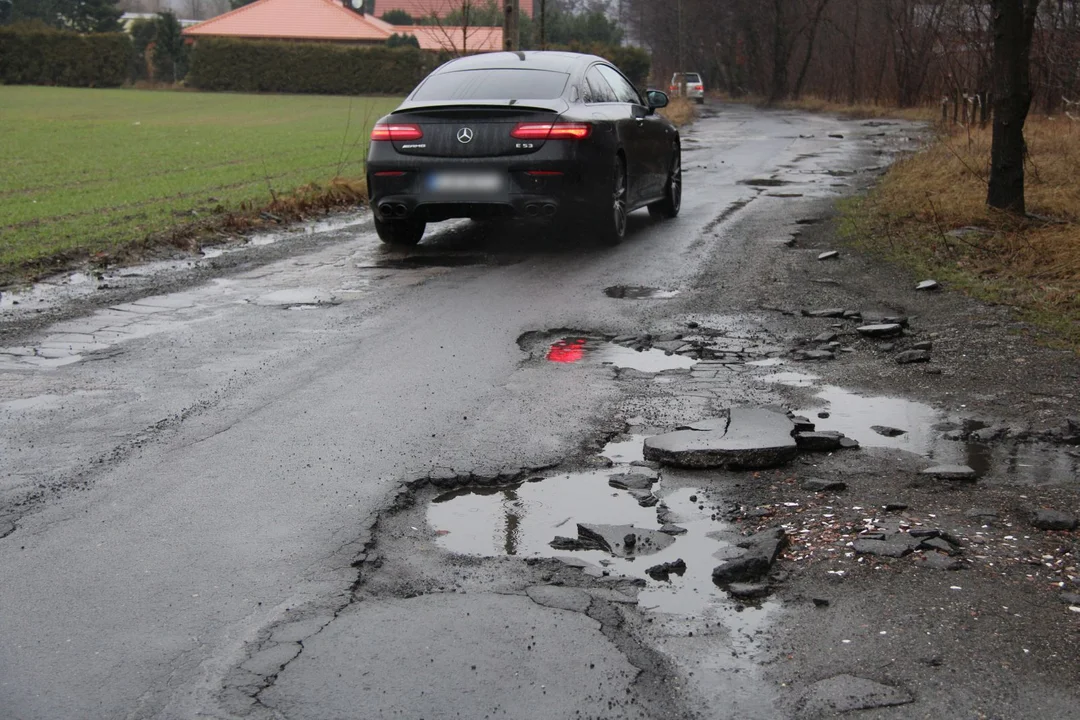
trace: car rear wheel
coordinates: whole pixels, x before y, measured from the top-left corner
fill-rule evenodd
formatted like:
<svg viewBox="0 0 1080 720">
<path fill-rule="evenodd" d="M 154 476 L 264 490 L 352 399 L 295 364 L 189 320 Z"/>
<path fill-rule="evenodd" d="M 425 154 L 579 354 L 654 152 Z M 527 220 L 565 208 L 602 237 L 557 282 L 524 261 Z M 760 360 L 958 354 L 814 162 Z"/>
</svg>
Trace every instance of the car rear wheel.
<svg viewBox="0 0 1080 720">
<path fill-rule="evenodd" d="M 682 179 L 681 168 L 681 152 L 677 145 L 674 150 L 665 190 L 664 199 L 648 206 L 649 214 L 655 218 L 673 218 L 677 216 L 681 208 Z"/>
<path fill-rule="evenodd" d="M 702 105 L 705 101 L 704 97 L 697 97 L 696 100 L 697 104 Z"/>
<path fill-rule="evenodd" d="M 607 246 L 613 246 L 619 244 L 625 236 L 627 224 L 628 204 L 627 178 L 625 164 L 623 157 L 619 156 L 615 160 L 610 189 L 606 195 L 607 199 L 599 210 L 599 215 L 596 228 L 598 243 Z"/>
<path fill-rule="evenodd" d="M 387 244 L 403 246 L 414 246 L 420 242 L 427 224 L 421 221 L 405 220 L 385 221 L 375 218 L 375 229 L 380 239 Z"/>
</svg>

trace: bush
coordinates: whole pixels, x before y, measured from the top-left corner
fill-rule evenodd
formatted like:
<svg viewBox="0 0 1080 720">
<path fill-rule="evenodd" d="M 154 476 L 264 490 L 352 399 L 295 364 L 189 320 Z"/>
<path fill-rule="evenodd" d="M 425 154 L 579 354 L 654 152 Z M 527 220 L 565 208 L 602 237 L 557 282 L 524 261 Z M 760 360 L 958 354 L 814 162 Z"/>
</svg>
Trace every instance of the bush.
<svg viewBox="0 0 1080 720">
<path fill-rule="evenodd" d="M 404 94 L 410 91 L 433 69 L 450 58 L 447 54 L 422 51 L 415 48 L 353 47 L 326 44 L 244 40 L 220 38 L 200 38 L 194 47 L 187 82 L 198 89 L 219 91 L 336 94 Z"/>
<path fill-rule="evenodd" d="M 59 31 L 37 25 L 0 27 L 0 83 L 68 86 L 79 87 L 113 87 L 121 85 L 128 79 L 132 54 L 132 41 L 125 33 L 106 33 L 86 35 L 67 31 Z"/>
</svg>

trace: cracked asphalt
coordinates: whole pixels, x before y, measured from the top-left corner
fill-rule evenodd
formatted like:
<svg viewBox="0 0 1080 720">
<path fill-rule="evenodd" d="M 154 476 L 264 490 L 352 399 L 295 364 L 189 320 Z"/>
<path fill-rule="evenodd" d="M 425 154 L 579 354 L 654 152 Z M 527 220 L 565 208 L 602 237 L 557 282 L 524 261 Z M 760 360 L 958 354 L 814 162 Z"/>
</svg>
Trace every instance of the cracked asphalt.
<svg viewBox="0 0 1080 720">
<path fill-rule="evenodd" d="M 637 212 L 625 244 L 609 250 L 512 226 L 451 223 L 433 227 L 415 251 L 381 247 L 363 212 L 195 257 L 168 258 L 143 267 L 72 275 L 0 300 L 0 716 L 7 718 L 815 718 L 862 707 L 865 717 L 1070 717 L 1080 699 L 1080 616 L 1056 595 L 1076 588 L 1076 532 L 1031 532 L 1026 514 L 1037 506 L 1079 511 L 1076 452 L 1046 434 L 1076 412 L 1077 358 L 1033 344 L 1009 314 L 947 293 L 915 293 L 913 278 L 835 244 L 835 201 L 868 187 L 898 152 L 918 143 L 918 127 L 712 105 L 684 136 L 685 204 L 678 220 L 659 223 Z M 816 421 L 857 437 L 863 449 L 801 457 L 788 469 L 758 473 L 662 470 L 652 500 L 608 488 L 608 476 L 635 468 L 643 438 L 744 404 L 832 414 Z M 942 522 L 963 538 L 965 573 L 911 569 L 911 561 L 856 558 L 832 517 L 857 525 L 889 503 L 905 505 L 903 527 Z M 658 560 L 687 559 L 687 574 L 657 582 L 639 562 L 545 549 L 576 522 L 645 522 L 662 516 L 689 529 Z M 737 535 L 779 523 L 793 536 L 764 601 L 738 602 L 707 579 Z M 802 317 L 802 309 L 841 307 L 910 315 L 909 337 L 935 343 L 931 367 L 901 366 L 842 319 Z M 928 485 L 917 473 L 932 460 L 972 462 L 983 477 L 965 488 Z M 826 330 L 839 336 L 835 361 L 798 364 L 790 352 Z M 810 476 L 845 480 L 847 496 L 806 493 L 796 484 Z M 1006 427 L 992 443 L 968 440 L 973 425 Z M 905 427 L 898 439 L 861 434 L 872 422 Z M 965 514 L 975 505 L 992 507 L 985 526 Z"/>
</svg>

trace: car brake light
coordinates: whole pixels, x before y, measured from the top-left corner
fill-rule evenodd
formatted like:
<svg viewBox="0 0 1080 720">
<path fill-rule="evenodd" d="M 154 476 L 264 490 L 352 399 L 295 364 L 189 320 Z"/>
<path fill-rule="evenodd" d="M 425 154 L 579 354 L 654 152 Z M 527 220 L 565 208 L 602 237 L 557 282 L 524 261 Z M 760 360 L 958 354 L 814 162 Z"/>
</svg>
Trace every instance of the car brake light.
<svg viewBox="0 0 1080 720">
<path fill-rule="evenodd" d="M 411 124 L 399 124 L 379 123 L 374 126 L 371 132 L 371 140 L 376 141 L 408 141 L 422 139 L 423 133 L 419 125 Z"/>
<path fill-rule="evenodd" d="M 568 139 L 575 140 L 584 139 L 590 136 L 592 126 L 588 123 L 556 122 L 552 123 L 545 122 L 532 123 L 518 123 L 511 133 L 512 137 L 518 139 L 537 140 L 560 139 Z"/>
<path fill-rule="evenodd" d="M 694 90 L 698 91 L 702 91 L 703 89 L 703 85 L 695 85 L 694 88 Z"/>
<path fill-rule="evenodd" d="M 401 177 L 405 175 L 405 171 L 379 171 L 373 174 L 378 177 Z"/>
<path fill-rule="evenodd" d="M 526 172 L 529 176 L 540 177 L 549 177 L 562 176 L 564 173 L 561 171 L 539 170 L 531 170 Z"/>
</svg>

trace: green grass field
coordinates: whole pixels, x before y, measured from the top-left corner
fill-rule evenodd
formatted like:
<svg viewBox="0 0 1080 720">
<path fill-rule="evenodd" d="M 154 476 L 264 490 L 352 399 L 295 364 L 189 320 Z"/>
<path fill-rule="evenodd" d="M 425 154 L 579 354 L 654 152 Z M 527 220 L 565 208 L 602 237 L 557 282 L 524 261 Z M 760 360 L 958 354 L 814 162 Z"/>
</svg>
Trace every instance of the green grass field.
<svg viewBox="0 0 1080 720">
<path fill-rule="evenodd" d="M 210 93 L 0 86 L 0 279 L 47 267 L 56 257 L 76 257 L 91 253 L 114 253 L 183 224 L 246 206 L 260 207 L 279 196 L 311 183 L 325 184 L 335 178 L 361 178 L 370 125 L 399 102 L 393 98 L 214 94 Z"/>
</svg>

